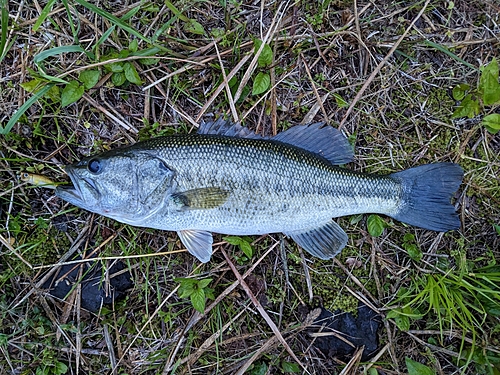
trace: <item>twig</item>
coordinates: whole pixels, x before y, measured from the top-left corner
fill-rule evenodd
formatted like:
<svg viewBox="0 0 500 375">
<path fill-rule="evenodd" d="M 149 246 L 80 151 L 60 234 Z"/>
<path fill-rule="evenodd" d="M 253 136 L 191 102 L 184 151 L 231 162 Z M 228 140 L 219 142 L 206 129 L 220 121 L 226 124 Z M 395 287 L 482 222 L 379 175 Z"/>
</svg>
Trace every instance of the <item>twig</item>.
<svg viewBox="0 0 500 375">
<path fill-rule="evenodd" d="M 424 12 L 428 5 L 431 0 L 427 0 L 421 10 L 413 20 L 409 26 L 389 51 L 385 57 L 377 66 L 361 88 L 356 95 L 342 119 L 339 125 L 338 129 L 342 130 L 349 115 L 353 111 L 354 107 L 361 98 L 368 87 L 371 84 L 375 77 L 390 58 L 407 35 Z"/>
</svg>

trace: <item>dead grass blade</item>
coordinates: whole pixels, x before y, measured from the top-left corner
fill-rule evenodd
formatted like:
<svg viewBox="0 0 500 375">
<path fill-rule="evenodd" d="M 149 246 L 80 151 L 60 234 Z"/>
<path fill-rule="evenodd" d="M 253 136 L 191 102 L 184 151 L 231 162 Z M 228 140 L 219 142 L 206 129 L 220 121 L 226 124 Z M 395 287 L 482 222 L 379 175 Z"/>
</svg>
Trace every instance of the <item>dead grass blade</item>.
<svg viewBox="0 0 500 375">
<path fill-rule="evenodd" d="M 407 35 L 411 30 L 417 21 L 422 15 L 427 8 L 431 0 L 427 0 L 420 11 L 405 31 L 389 51 L 382 61 L 376 67 L 360 89 L 351 103 L 338 126 L 338 130 L 343 130 L 348 117 L 353 110 L 358 101 L 360 100 L 366 90 L 380 71 L 390 58 Z"/>
<path fill-rule="evenodd" d="M 257 299 L 251 290 L 243 279 L 241 275 L 225 251 L 221 247 L 221 251 L 225 258 L 227 263 L 231 268 L 234 274 L 250 299 L 259 312 L 273 332 L 277 338 L 285 348 L 290 355 L 303 369 L 306 373 L 310 373 L 309 372 L 303 363 L 299 360 L 286 341 L 283 337 L 281 333 L 274 322 L 269 316 L 261 304 Z"/>
</svg>

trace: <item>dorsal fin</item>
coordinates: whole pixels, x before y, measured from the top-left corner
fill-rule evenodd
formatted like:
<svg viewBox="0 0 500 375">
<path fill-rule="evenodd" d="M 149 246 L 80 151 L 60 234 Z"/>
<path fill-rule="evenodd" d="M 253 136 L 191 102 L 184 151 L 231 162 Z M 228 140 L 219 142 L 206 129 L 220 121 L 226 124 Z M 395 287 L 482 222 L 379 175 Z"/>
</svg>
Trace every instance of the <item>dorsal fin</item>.
<svg viewBox="0 0 500 375">
<path fill-rule="evenodd" d="M 197 134 L 212 134 L 224 136 L 234 137 L 241 138 L 262 139 L 266 139 L 266 137 L 263 137 L 255 133 L 249 129 L 238 124 L 222 118 L 218 118 L 216 121 L 210 122 L 203 122 L 200 124 Z"/>
<path fill-rule="evenodd" d="M 321 123 L 294 126 L 272 138 L 260 136 L 249 129 L 233 122 L 220 118 L 213 122 L 202 122 L 199 127 L 198 134 L 212 134 L 232 137 L 258 139 L 269 139 L 293 145 L 323 157 L 335 165 L 344 164 L 352 161 L 354 157 L 353 150 L 347 139 L 339 130 Z"/>
<path fill-rule="evenodd" d="M 287 130 L 276 135 L 272 139 L 299 147 L 321 156 L 328 160 L 334 165 L 344 164 L 352 161 L 354 157 L 353 150 L 346 137 L 337 129 L 330 126 L 324 126 L 324 123 L 314 123 L 306 125 L 299 125 L 292 127 Z"/>
</svg>

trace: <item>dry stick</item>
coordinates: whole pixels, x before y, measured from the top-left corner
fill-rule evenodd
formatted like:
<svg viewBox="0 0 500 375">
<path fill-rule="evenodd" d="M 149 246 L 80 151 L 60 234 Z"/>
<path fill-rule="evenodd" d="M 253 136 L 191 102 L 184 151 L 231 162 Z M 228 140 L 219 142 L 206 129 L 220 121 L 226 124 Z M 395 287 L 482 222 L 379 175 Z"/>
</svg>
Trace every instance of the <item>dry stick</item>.
<svg viewBox="0 0 500 375">
<path fill-rule="evenodd" d="M 247 310 L 244 307 L 240 312 L 227 323 L 223 327 L 206 339 L 202 345 L 198 348 L 196 352 L 181 360 L 180 364 L 188 363 L 188 365 L 193 365 L 205 351 L 209 349 L 212 344 L 243 314 Z"/>
<path fill-rule="evenodd" d="M 362 347 L 357 349 L 353 355 L 351 359 L 344 368 L 339 374 L 340 375 L 357 374 L 358 365 L 361 360 L 362 355 L 364 350 L 364 346 Z"/>
<path fill-rule="evenodd" d="M 244 75 L 236 92 L 234 96 L 235 103 L 239 99 L 245 86 L 249 80 L 258 62 L 258 59 L 271 35 L 275 35 L 274 34 L 283 17 L 284 12 L 280 13 L 283 3 L 280 3 L 279 7 L 277 11 L 277 15 L 273 18 L 272 22 L 266 35 L 263 39 L 259 49 L 255 53 L 255 55 Z M 286 8 L 289 2 L 285 2 L 287 3 L 283 6 Z"/>
<path fill-rule="evenodd" d="M 241 275 L 225 251 L 221 247 L 221 251 L 225 258 L 227 263 L 231 268 L 234 274 L 250 299 L 261 315 L 267 323 L 271 329 L 278 339 L 283 345 L 292 358 L 301 366 L 306 373 L 309 373 L 307 369 L 297 357 L 283 337 L 281 333 L 275 324 L 269 316 L 261 304 L 257 299 L 251 290 L 243 279 Z"/>
<path fill-rule="evenodd" d="M 102 106 L 89 95 L 84 93 L 83 97 L 88 102 L 97 109 L 98 109 L 102 112 L 108 117 L 127 130 L 135 134 L 139 133 L 138 132 L 136 128 L 115 116 L 112 113 Z M 128 137 L 129 137 L 127 133 L 124 134 Z"/>
<path fill-rule="evenodd" d="M 7 239 L 5 239 L 1 234 L 0 237 L 0 243 L 2 244 L 9 250 L 25 264 L 31 269 L 34 269 L 32 265 L 21 256 L 12 246 Z"/>
<path fill-rule="evenodd" d="M 238 122 L 238 115 L 233 98 L 229 84 L 229 82 L 226 75 L 223 62 L 216 43 L 214 41 L 214 45 L 219 62 L 223 78 L 223 82 L 222 83 L 226 89 L 226 92 L 233 119 L 234 123 Z"/>
<path fill-rule="evenodd" d="M 217 297 L 205 310 L 203 314 L 195 312 L 189 321 L 184 328 L 182 334 L 181 334 L 176 346 L 172 352 L 168 361 L 163 370 L 162 374 L 167 374 L 170 370 L 174 360 L 176 354 L 180 348 L 182 341 L 182 337 L 184 337 L 187 332 L 205 316 L 216 306 L 239 285 L 239 281 L 237 279 Z M 261 263 L 267 256 L 279 243 L 278 241 L 266 251 L 252 266 L 243 276 L 243 280 L 255 269 L 257 265 Z"/>
<path fill-rule="evenodd" d="M 272 336 L 252 355 L 235 374 L 236 375 L 243 375 L 250 366 L 267 350 L 271 348 L 275 345 L 278 340 L 277 336 Z"/>
<path fill-rule="evenodd" d="M 196 122 L 200 122 L 199 121 L 206 111 L 224 88 L 225 87 L 224 83 L 221 83 L 208 100 L 205 105 L 204 105 L 195 119 Z M 237 73 L 241 68 L 252 56 L 251 54 L 246 54 L 241 60 L 231 71 L 226 77 L 227 81 L 231 80 Z"/>
<path fill-rule="evenodd" d="M 427 0 L 421 10 L 413 20 L 409 26 L 389 51 L 385 58 L 379 63 L 367 80 L 361 88 L 353 100 L 347 111 L 343 117 L 339 125 L 338 129 L 342 130 L 347 119 L 351 112 L 353 111 L 354 107 L 361 98 L 363 94 L 379 72 L 395 51 L 415 24 L 418 19 L 419 19 L 426 9 L 430 1 L 431 0 Z"/>
<path fill-rule="evenodd" d="M 328 97 L 326 95 L 325 98 L 321 98 L 317 89 L 309 68 L 305 59 L 302 53 L 301 52 L 300 56 L 304 65 L 306 72 L 311 84 L 312 89 L 317 100 L 317 103 L 321 109 L 322 110 L 325 122 L 328 122 L 328 115 L 323 105 L 323 101 Z"/>
</svg>

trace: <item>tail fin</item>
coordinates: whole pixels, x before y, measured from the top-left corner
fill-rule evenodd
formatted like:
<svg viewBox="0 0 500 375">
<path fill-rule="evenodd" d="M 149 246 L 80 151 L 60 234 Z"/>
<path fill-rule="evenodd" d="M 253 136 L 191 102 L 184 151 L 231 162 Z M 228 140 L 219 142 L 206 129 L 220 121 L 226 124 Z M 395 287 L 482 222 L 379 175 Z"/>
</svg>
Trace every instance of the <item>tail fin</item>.
<svg viewBox="0 0 500 375">
<path fill-rule="evenodd" d="M 400 172 L 392 174 L 391 177 L 402 182 L 403 192 L 402 204 L 398 213 L 391 216 L 399 221 L 427 229 L 444 232 L 445 231 L 458 229 L 460 226 L 460 220 L 455 210 L 454 206 L 450 202 L 453 195 L 458 189 L 462 181 L 463 175 L 463 170 L 458 164 L 450 163 L 437 163 L 424 165 L 413 168 Z"/>
</svg>

